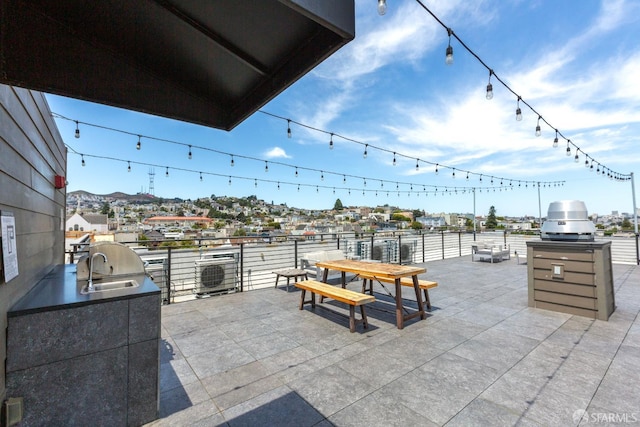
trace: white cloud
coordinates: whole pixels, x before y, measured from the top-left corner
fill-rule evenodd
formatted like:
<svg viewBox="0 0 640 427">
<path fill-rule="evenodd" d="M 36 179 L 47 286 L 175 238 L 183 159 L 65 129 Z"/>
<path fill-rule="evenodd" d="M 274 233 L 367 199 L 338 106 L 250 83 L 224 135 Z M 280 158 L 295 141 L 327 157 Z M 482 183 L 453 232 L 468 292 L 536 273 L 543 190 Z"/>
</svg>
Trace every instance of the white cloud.
<svg viewBox="0 0 640 427">
<path fill-rule="evenodd" d="M 291 156 L 287 154 L 285 150 L 279 147 L 274 147 L 264 152 L 263 156 L 270 159 L 279 158 L 283 158 L 287 159 L 292 158 Z"/>
</svg>

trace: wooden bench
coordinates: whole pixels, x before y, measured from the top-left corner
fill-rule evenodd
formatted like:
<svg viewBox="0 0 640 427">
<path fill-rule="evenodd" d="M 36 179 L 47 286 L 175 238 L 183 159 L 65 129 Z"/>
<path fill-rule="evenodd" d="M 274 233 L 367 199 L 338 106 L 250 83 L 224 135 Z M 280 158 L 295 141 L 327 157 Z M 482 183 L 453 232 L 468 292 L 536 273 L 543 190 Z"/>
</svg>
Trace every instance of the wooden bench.
<svg viewBox="0 0 640 427">
<path fill-rule="evenodd" d="M 373 292 L 373 279 L 386 283 L 394 283 L 396 282 L 392 279 L 381 277 L 371 276 L 360 274 L 359 277 L 363 280 L 362 291 L 364 293 L 369 292 L 372 296 Z M 419 279 L 418 282 L 419 288 L 423 290 L 424 296 L 424 301 L 426 304 L 428 310 L 431 310 L 431 306 L 428 289 L 434 288 L 438 286 L 438 282 Z M 401 286 L 413 287 L 413 281 L 412 277 L 404 277 L 400 279 Z M 367 282 L 368 281 L 369 285 L 367 288 Z"/>
<path fill-rule="evenodd" d="M 364 328 L 368 327 L 364 304 L 370 303 L 375 301 L 375 296 L 369 295 L 353 291 L 314 280 L 308 280 L 295 283 L 295 286 L 301 289 L 300 311 L 303 309 L 304 304 L 310 303 L 313 308 L 315 308 L 315 294 L 348 304 L 350 309 L 349 322 L 351 332 L 355 332 L 355 327 L 356 323 L 363 323 Z M 356 305 L 360 307 L 362 319 L 356 321 L 355 316 L 355 309 Z M 305 297 L 306 291 L 312 292 L 310 300 L 305 301 Z"/>
</svg>

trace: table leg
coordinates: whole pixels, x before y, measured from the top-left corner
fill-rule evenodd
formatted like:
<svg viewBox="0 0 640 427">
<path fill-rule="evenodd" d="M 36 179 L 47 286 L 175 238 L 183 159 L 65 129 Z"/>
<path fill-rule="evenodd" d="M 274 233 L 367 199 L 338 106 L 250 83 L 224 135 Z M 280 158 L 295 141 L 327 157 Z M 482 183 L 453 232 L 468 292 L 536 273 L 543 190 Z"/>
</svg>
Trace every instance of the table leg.
<svg viewBox="0 0 640 427">
<path fill-rule="evenodd" d="M 418 278 L 417 275 L 413 275 L 415 276 L 412 276 L 414 289 L 415 291 L 418 307 L 418 309 L 420 313 L 420 317 L 423 321 L 426 317 L 425 311 L 424 309 L 424 305 L 420 291 Z M 426 294 L 426 290 L 425 288 L 425 292 Z"/>
<path fill-rule="evenodd" d="M 290 278 L 291 277 L 287 276 L 287 292 L 289 292 Z"/>
<path fill-rule="evenodd" d="M 397 329 L 403 329 L 404 325 L 404 318 L 402 310 L 403 309 L 400 278 L 396 278 L 395 281 L 396 313 Z"/>
<path fill-rule="evenodd" d="M 278 274 L 276 274 L 276 277 L 275 288 L 277 288 L 278 283 L 280 275 Z"/>
</svg>

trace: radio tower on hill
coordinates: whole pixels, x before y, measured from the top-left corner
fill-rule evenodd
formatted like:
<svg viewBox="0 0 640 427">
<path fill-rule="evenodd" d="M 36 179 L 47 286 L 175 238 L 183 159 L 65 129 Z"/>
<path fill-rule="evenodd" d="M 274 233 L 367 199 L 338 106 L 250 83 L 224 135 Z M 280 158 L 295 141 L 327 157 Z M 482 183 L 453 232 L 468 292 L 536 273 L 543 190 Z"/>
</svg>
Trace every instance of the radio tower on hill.
<svg viewBox="0 0 640 427">
<path fill-rule="evenodd" d="M 149 194 L 153 196 L 154 196 L 154 180 L 155 172 L 153 168 L 150 168 L 149 171 L 148 176 L 149 174 Z"/>
</svg>

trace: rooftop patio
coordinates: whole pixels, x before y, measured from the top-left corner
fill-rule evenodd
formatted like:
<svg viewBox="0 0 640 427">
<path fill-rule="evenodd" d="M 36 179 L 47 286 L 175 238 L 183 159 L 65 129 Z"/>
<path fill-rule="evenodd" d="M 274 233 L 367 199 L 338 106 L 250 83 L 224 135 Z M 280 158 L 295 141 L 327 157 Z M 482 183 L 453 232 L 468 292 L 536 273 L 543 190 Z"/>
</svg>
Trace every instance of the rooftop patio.
<svg viewBox="0 0 640 427">
<path fill-rule="evenodd" d="M 347 320 L 333 312 L 347 312 L 345 306 L 325 301 L 332 311 L 322 308 L 298 310 L 300 291 L 287 292 L 285 286 L 206 298 L 162 307 L 161 389 L 160 418 L 151 425 L 289 425 L 293 426 L 398 425 L 578 425 L 583 410 L 588 411 L 581 423 L 607 420 L 617 422 L 640 420 L 640 394 L 636 393 L 640 378 L 640 266 L 613 264 L 617 309 L 607 322 L 527 307 L 527 267 L 513 259 L 497 263 L 472 262 L 468 256 L 427 263 L 427 278 L 440 284 L 429 292 L 433 308 L 426 320 L 411 319 L 402 331 L 396 328 L 395 315 L 384 311 L 391 301 L 378 284 L 375 304 L 367 309 L 369 328 L 350 333 Z M 360 282 L 348 286 L 359 290 Z"/>
</svg>

